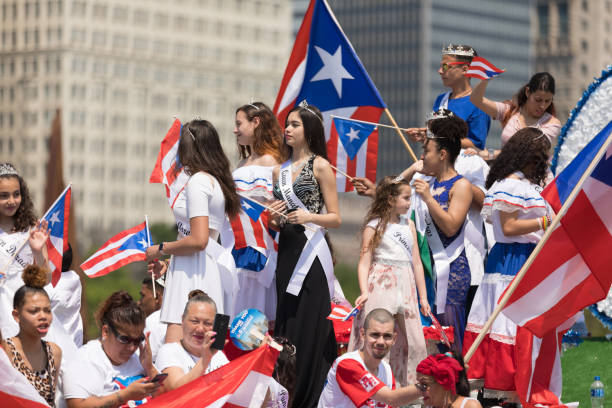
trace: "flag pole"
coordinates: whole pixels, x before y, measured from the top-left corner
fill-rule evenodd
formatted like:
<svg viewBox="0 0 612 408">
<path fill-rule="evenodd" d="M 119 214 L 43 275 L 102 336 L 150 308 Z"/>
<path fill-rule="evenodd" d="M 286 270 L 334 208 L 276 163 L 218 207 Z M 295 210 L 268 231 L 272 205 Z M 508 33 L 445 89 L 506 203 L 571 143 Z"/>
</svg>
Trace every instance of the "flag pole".
<svg viewBox="0 0 612 408">
<path fill-rule="evenodd" d="M 353 177 L 352 177 L 345 172 L 341 170 L 334 166 L 335 165 L 330 164 L 330 168 L 331 167 L 341 174 L 345 176 L 347 178 L 352 182 L 353 181 Z"/>
<path fill-rule="evenodd" d="M 415 163 L 418 160 L 414 152 L 408 143 L 406 139 L 402 133 L 398 125 L 393 117 L 390 112 L 388 108 L 385 108 L 385 112 L 387 116 L 393 125 L 401 139 L 406 149 L 407 149 L 411 156 Z"/>
<path fill-rule="evenodd" d="M 388 125 L 380 123 L 372 122 L 345 117 L 333 115 L 330 115 L 331 118 L 336 118 L 354 122 L 372 125 L 379 127 L 384 127 L 392 129 L 399 129 L 403 131 L 408 131 L 411 129 L 403 128 L 398 128 L 395 126 Z"/>
<path fill-rule="evenodd" d="M 151 240 L 149 228 L 148 215 L 145 214 L 145 224 L 147 240 L 149 246 L 151 246 Z M 155 276 L 156 275 L 152 274 L 152 290 L 154 297 L 154 299 L 157 299 L 156 293 L 155 280 Z"/>
<path fill-rule="evenodd" d="M 467 364 L 490 329 L 493 323 L 512 295 L 544 245 L 548 240 L 573 202 L 580 191 L 585 181 L 591 174 L 594 169 L 600 161 L 603 155 L 612 141 L 612 132 L 611 132 L 578 182 L 574 187 L 557 215 L 552 223 L 546 230 L 542 238 L 532 252 L 498 302 L 496 307 L 472 345 L 465 355 L 464 360 Z"/>
</svg>

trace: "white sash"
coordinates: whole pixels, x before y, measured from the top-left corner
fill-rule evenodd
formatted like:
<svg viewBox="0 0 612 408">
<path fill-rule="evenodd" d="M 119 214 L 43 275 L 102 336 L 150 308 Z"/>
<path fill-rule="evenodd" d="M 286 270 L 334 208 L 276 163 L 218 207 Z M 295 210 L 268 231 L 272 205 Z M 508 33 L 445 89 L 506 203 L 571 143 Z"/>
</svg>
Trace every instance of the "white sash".
<svg viewBox="0 0 612 408">
<path fill-rule="evenodd" d="M 413 239 L 410 233 L 409 229 L 405 228 L 402 228 L 402 226 L 406 226 L 406 221 L 402 218 L 399 224 L 388 223 L 384 235 L 389 237 L 391 240 L 405 251 L 408 258 L 412 261 L 412 253 Z M 379 219 L 370 221 L 368 224 L 368 226 L 375 229 L 380 221 Z"/>
<path fill-rule="evenodd" d="M 236 271 L 235 261 L 234 260 L 230 249 L 229 251 L 221 246 L 217 241 L 209 237 L 208 243 L 206 247 L 206 255 L 212 259 L 218 266 L 224 293 L 223 300 L 223 313 L 234 316 L 234 310 L 235 298 L 239 289 L 239 283 Z"/>
<path fill-rule="evenodd" d="M 292 274 L 287 288 L 287 292 L 298 297 L 304 281 L 316 257 L 318 256 L 324 271 L 327 280 L 330 298 L 334 297 L 335 276 L 333 270 L 333 263 L 330 250 L 325 239 L 324 233 L 324 229 L 317 225 L 309 222 L 306 226 L 314 229 L 315 231 L 306 228 L 304 232 L 307 238 L 307 241 L 301 253 L 295 268 Z M 281 165 L 279 177 L 279 186 L 281 193 L 289 208 L 299 208 L 308 211 L 307 207 L 303 203 L 294 193 L 292 183 L 291 159 Z"/>
<path fill-rule="evenodd" d="M 436 277 L 436 308 L 437 314 L 443 314 L 445 309 L 450 269 L 450 263 L 460 255 L 464 248 L 465 230 L 463 225 L 460 233 L 448 247 L 444 248 L 428 209 L 427 206 L 417 193 L 413 193 L 415 217 L 417 224 L 417 229 L 424 232 L 426 237 L 434 259 L 434 269 Z"/>
<path fill-rule="evenodd" d="M 448 109 L 448 103 L 451 92 L 446 92 L 443 96 L 438 108 L 439 109 Z"/>
</svg>

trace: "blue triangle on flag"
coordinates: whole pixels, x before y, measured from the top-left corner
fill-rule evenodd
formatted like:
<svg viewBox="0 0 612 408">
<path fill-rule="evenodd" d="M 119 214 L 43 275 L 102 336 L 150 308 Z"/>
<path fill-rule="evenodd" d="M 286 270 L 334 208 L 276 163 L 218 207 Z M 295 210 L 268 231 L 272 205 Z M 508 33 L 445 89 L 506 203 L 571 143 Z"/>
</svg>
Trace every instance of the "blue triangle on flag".
<svg viewBox="0 0 612 408">
<path fill-rule="evenodd" d="M 48 222 L 51 236 L 59 237 L 63 237 L 64 227 L 64 221 L 65 215 L 64 211 L 65 205 L 65 193 L 55 204 L 48 214 L 45 218 Z"/>
<path fill-rule="evenodd" d="M 363 144 L 367 139 L 376 129 L 376 125 L 368 124 L 340 118 L 333 118 L 333 122 L 340 141 L 350 159 L 353 160 Z"/>
<path fill-rule="evenodd" d="M 129 249 L 133 249 L 138 250 L 144 252 L 149 245 L 147 235 L 146 228 L 144 228 L 133 235 L 125 241 L 122 244 L 119 249 L 121 251 Z"/>
<path fill-rule="evenodd" d="M 257 221 L 262 213 L 265 209 L 263 206 L 245 197 L 240 196 L 240 204 L 243 210 L 253 221 Z"/>
</svg>

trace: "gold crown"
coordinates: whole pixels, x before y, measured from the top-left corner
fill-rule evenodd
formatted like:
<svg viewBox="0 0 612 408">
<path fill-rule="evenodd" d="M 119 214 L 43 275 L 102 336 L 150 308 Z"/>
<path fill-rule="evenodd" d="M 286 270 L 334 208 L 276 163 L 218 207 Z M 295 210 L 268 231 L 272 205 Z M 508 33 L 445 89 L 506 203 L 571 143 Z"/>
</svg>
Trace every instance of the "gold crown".
<svg viewBox="0 0 612 408">
<path fill-rule="evenodd" d="M 450 42 L 448 46 L 442 48 L 442 55 L 454 55 L 459 56 L 474 57 L 474 49 L 470 47 L 466 46 L 458 45 L 454 45 Z"/>
</svg>

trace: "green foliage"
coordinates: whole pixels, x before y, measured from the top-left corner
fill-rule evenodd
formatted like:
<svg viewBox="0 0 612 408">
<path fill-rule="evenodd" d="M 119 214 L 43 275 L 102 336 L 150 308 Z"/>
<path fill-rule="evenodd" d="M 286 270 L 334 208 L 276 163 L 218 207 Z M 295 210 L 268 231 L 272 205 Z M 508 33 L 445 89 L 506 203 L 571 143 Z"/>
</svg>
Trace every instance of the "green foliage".
<svg viewBox="0 0 612 408">
<path fill-rule="evenodd" d="M 612 349 L 612 342 L 608 341 L 603 338 L 592 338 L 590 339 L 585 339 L 583 343 L 576 347 L 566 350 L 563 355 L 561 360 L 562 364 L 563 380 L 562 402 L 569 402 L 580 401 L 580 407 L 590 407 L 590 385 L 594 380 L 594 376 L 600 376 L 605 386 L 606 395 L 605 402 L 605 407 L 612 407 L 612 365 L 610 365 Z"/>
<path fill-rule="evenodd" d="M 344 292 L 346 299 L 353 304 L 360 293 L 357 274 L 357 270 L 356 266 L 352 266 L 345 263 L 338 263 L 335 267 L 335 274 Z"/>
<path fill-rule="evenodd" d="M 175 224 L 156 223 L 150 224 L 151 238 L 153 244 L 158 244 L 164 242 L 175 241 L 177 237 L 177 228 Z"/>
</svg>

